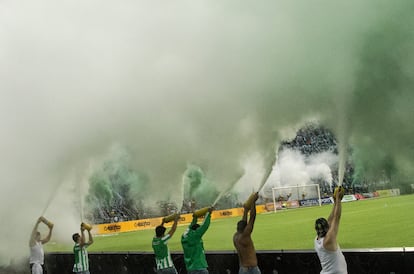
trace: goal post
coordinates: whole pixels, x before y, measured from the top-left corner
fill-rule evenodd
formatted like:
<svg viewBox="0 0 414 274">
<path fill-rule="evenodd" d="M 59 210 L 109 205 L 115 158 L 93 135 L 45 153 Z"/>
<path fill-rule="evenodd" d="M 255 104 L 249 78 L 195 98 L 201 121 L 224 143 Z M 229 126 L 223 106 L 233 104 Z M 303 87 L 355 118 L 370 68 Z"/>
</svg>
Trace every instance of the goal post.
<svg viewBox="0 0 414 274">
<path fill-rule="evenodd" d="M 312 200 L 314 206 L 315 201 L 321 207 L 322 203 L 319 184 L 310 184 L 308 185 L 302 185 L 279 187 L 272 187 L 272 195 L 274 207 L 274 212 L 277 212 L 278 205 L 281 203 L 283 208 L 284 203 L 288 205 L 295 202 L 299 205 L 300 202 L 309 201 L 309 205 L 312 205 Z"/>
</svg>

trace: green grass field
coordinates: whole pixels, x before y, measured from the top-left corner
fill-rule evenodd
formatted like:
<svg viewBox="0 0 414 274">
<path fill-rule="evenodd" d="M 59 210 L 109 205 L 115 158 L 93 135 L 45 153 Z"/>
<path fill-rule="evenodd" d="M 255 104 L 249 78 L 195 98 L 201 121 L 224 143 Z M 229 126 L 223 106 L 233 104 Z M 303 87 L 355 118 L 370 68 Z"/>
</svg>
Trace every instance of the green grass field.
<svg viewBox="0 0 414 274">
<path fill-rule="evenodd" d="M 400 197 L 382 198 L 343 203 L 341 223 L 338 239 L 342 249 L 360 248 L 414 247 L 414 195 L 405 195 Z M 258 214 L 252 236 L 257 250 L 282 250 L 313 249 L 313 240 L 315 236 L 313 225 L 316 218 L 321 217 L 327 218 L 333 205 L 325 205 L 327 206 L 285 210 L 274 213 Z M 129 251 L 152 252 L 151 241 L 155 230 L 147 230 L 107 236 L 95 236 L 95 242 L 88 250 L 92 252 L 103 251 Z M 203 237 L 205 249 L 210 251 L 227 250 L 233 251 L 232 237 L 239 217 L 230 218 L 212 221 L 209 229 Z M 169 243 L 170 251 L 182 251 L 180 238 L 187 225 L 178 226 L 176 233 Z M 57 243 L 53 245 L 46 245 L 47 251 L 51 252 L 56 251 L 71 252 L 72 247 Z"/>
</svg>

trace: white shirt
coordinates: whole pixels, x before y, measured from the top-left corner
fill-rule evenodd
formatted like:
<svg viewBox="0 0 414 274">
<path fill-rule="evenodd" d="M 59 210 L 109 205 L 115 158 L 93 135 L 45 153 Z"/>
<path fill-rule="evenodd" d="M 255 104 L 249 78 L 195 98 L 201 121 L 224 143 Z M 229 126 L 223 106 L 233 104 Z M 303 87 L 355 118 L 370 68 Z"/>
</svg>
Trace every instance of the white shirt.
<svg viewBox="0 0 414 274">
<path fill-rule="evenodd" d="M 42 244 L 40 241 L 36 241 L 35 245 L 30 247 L 30 264 L 35 263 L 43 265 L 44 263 L 44 253 Z"/>
<path fill-rule="evenodd" d="M 340 249 L 339 244 L 336 251 L 330 251 L 325 249 L 323 245 L 324 238 L 320 238 L 316 237 L 314 242 L 315 250 L 319 258 L 322 267 L 321 274 L 347 274 L 347 265 L 343 254 Z"/>
</svg>

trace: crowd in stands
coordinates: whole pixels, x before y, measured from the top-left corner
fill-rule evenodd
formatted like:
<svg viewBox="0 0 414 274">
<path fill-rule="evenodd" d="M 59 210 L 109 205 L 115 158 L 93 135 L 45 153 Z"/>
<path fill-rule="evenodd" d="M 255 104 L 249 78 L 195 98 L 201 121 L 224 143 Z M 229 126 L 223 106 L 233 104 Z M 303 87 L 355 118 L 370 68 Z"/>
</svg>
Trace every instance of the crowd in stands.
<svg viewBox="0 0 414 274">
<path fill-rule="evenodd" d="M 116 222 L 155 217 L 166 216 L 179 211 L 178 206 L 173 203 L 165 201 L 161 201 L 157 202 L 157 209 L 145 208 L 141 203 L 139 207 L 131 203 L 127 203 L 121 198 L 114 201 L 112 204 L 105 207 L 98 207 L 91 211 L 87 219 L 96 224 Z M 309 124 L 299 129 L 294 139 L 281 142 L 280 151 L 287 148 L 300 151 L 303 155 L 308 156 L 319 153 L 326 152 L 338 153 L 337 141 L 333 133 L 328 128 L 313 124 Z M 353 181 L 354 166 L 347 162 L 342 185 L 344 187 L 347 194 L 359 192 L 360 193 L 367 191 L 363 186 L 354 186 Z M 332 191 L 338 184 L 338 167 L 331 167 L 333 180 L 332 185 L 320 178 L 314 182 L 320 185 L 320 189 L 322 196 L 327 196 L 332 195 Z M 191 199 L 186 199 L 181 206 L 181 213 L 186 213 L 191 212 Z M 237 202 L 234 198 L 232 201 L 222 204 L 218 204 L 217 207 L 225 208 L 237 206 Z"/>
<path fill-rule="evenodd" d="M 294 139 L 289 141 L 283 141 L 281 144 L 281 149 L 285 148 L 289 148 L 298 150 L 304 155 L 308 156 L 312 154 L 328 151 L 332 152 L 336 154 L 338 153 L 337 145 L 337 141 L 334 135 L 331 131 L 326 128 L 310 124 L 300 129 L 299 129 Z"/>
</svg>

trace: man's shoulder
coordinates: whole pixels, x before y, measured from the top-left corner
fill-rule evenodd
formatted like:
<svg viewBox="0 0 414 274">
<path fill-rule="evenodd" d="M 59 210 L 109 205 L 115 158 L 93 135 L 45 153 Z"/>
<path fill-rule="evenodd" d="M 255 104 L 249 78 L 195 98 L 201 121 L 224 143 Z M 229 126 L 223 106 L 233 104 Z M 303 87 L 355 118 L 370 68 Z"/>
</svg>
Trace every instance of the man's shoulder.
<svg viewBox="0 0 414 274">
<path fill-rule="evenodd" d="M 185 234 L 184 239 L 190 240 L 190 241 L 198 238 L 202 238 L 201 237 L 197 231 L 198 230 L 191 230 L 191 228 L 188 232 L 188 233 Z"/>
<path fill-rule="evenodd" d="M 171 235 L 167 233 L 168 234 L 166 234 L 162 237 L 161 238 L 162 241 L 165 241 L 170 239 L 171 237 Z"/>
</svg>

